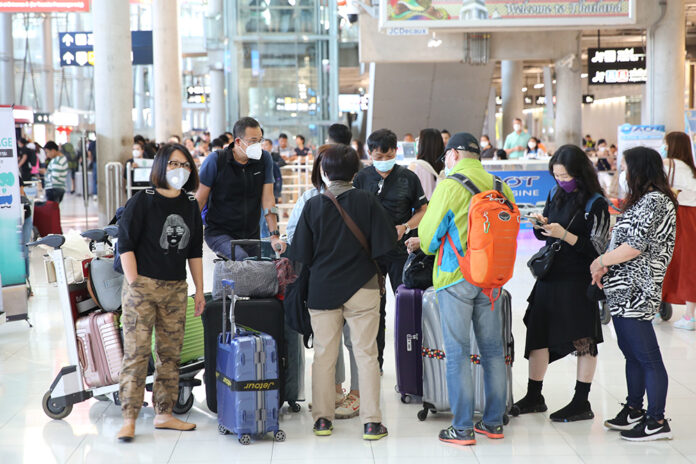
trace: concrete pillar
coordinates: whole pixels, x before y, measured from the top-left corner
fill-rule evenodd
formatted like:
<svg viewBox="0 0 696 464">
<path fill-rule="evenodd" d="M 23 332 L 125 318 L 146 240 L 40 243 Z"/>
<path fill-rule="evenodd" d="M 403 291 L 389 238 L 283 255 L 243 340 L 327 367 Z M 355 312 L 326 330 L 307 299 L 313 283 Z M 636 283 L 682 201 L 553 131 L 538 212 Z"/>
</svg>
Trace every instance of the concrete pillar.
<svg viewBox="0 0 696 464">
<path fill-rule="evenodd" d="M 4 83 L 0 87 L 0 104 L 9 105 L 15 103 L 15 82 L 14 61 L 13 46 L 12 23 L 12 13 L 2 13 L 0 16 L 0 80 Z"/>
<path fill-rule="evenodd" d="M 523 61 L 502 60 L 501 65 L 502 89 L 502 122 L 503 132 L 501 135 L 503 143 L 506 136 L 513 131 L 513 120 L 516 118 L 523 118 L 524 101 L 523 96 L 522 89 L 524 85 L 523 66 Z"/>
<path fill-rule="evenodd" d="M 171 135 L 182 135 L 182 96 L 180 43 L 178 23 L 179 15 L 179 0 L 154 0 L 152 4 L 153 38 L 154 69 L 155 117 L 155 138 L 157 142 L 166 142 Z"/>
<path fill-rule="evenodd" d="M 95 103 L 95 116 L 97 140 L 97 169 L 99 204 L 99 224 L 106 224 L 111 218 L 107 217 L 104 173 L 106 162 L 123 162 L 128 159 L 131 152 L 133 133 L 132 111 L 133 91 L 131 54 L 130 9 L 128 0 L 93 1 L 92 8 L 95 41 L 94 50 L 97 58 L 94 69 Z"/>
<path fill-rule="evenodd" d="M 208 2 L 206 27 L 209 29 L 206 32 L 208 47 L 208 57 L 210 92 L 210 98 L 208 102 L 209 116 L 208 127 L 212 134 L 220 134 L 226 130 L 226 118 L 225 105 L 226 97 L 225 93 L 224 58 L 224 50 L 221 50 L 219 42 L 220 25 L 222 24 L 221 17 L 223 13 L 223 4 L 222 0 L 209 0 Z"/>
<path fill-rule="evenodd" d="M 55 110 L 55 82 L 54 75 L 53 52 L 52 19 L 50 15 L 46 14 L 43 19 L 42 24 L 42 48 L 44 72 L 42 83 L 42 89 L 43 99 L 41 108 L 44 112 L 53 113 Z M 54 138 L 49 134 L 47 136 L 50 141 Z"/>
<path fill-rule="evenodd" d="M 669 0 L 664 7 L 664 15 L 660 21 L 648 30 L 647 51 L 648 80 L 646 87 L 646 102 L 642 119 L 645 124 L 665 124 L 667 132 L 684 130 L 684 91 L 685 81 L 684 77 L 685 61 L 685 0 Z"/>
<path fill-rule="evenodd" d="M 73 77 L 72 106 L 76 109 L 86 111 L 90 109 L 88 107 L 91 81 L 87 76 L 88 69 L 76 66 L 72 67 Z M 84 21 L 84 17 L 82 13 L 74 13 L 75 25 L 73 31 L 80 32 L 84 32 L 86 27 Z"/>
<path fill-rule="evenodd" d="M 555 61 L 555 68 L 557 84 L 556 89 L 555 140 L 556 147 L 565 144 L 571 144 L 580 145 L 582 137 L 582 92 L 580 40 L 580 32 L 575 39 L 576 43 L 570 49 L 575 51 Z"/>
<path fill-rule="evenodd" d="M 135 80 L 135 107 L 136 111 L 135 126 L 136 129 L 141 130 L 145 127 L 144 109 L 147 102 L 145 92 L 145 83 L 144 66 L 134 66 Z"/>
</svg>

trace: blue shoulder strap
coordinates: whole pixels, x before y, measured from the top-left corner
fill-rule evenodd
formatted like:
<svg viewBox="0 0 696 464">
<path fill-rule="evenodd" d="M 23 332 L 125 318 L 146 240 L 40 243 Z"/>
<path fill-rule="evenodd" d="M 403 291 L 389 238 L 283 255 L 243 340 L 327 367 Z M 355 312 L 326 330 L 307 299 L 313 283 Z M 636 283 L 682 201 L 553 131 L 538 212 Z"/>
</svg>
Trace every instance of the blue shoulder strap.
<svg viewBox="0 0 696 464">
<path fill-rule="evenodd" d="M 600 194 L 595 192 L 587 202 L 585 208 L 585 215 L 587 216 L 590 212 L 592 208 L 595 201 L 601 198 L 605 198 Z"/>
</svg>

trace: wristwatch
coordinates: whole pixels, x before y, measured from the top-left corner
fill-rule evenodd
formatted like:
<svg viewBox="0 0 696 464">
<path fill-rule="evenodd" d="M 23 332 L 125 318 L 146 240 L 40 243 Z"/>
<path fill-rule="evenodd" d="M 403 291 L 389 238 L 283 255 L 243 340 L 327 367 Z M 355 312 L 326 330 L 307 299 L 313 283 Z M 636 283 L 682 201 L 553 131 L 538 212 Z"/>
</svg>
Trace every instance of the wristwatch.
<svg viewBox="0 0 696 464">
<path fill-rule="evenodd" d="M 277 229 L 270 232 L 270 236 L 273 236 L 280 237 L 280 233 L 279 229 Z"/>
<path fill-rule="evenodd" d="M 279 210 L 278 209 L 278 208 L 274 206 L 275 207 L 269 208 L 264 208 L 262 211 L 262 213 L 264 217 L 270 214 L 274 214 L 278 215 Z"/>
<path fill-rule="evenodd" d="M 410 233 L 411 229 L 407 222 L 401 225 L 406 228 L 404 234 L 406 234 Z"/>
</svg>

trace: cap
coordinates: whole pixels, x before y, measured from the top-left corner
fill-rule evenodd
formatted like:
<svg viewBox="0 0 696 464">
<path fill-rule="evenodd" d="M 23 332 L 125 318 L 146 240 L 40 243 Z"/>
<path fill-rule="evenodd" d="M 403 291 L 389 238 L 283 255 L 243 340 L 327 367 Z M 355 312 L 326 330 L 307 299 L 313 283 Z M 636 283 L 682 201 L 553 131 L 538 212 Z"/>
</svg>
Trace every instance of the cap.
<svg viewBox="0 0 696 464">
<path fill-rule="evenodd" d="M 480 154 L 480 148 L 477 140 L 474 136 L 469 133 L 464 132 L 460 132 L 453 135 L 449 140 L 447 144 L 444 152 L 440 158 L 443 159 L 448 151 L 452 149 L 471 152 L 475 153 Z"/>
</svg>

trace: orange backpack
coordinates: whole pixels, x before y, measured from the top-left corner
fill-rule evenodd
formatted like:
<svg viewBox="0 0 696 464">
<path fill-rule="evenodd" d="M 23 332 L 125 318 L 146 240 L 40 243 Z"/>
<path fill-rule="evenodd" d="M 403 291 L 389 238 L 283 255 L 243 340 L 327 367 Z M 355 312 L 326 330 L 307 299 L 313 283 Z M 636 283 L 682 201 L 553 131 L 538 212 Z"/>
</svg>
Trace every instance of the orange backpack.
<svg viewBox="0 0 696 464">
<path fill-rule="evenodd" d="M 473 285 L 482 288 L 491 301 L 491 309 L 494 310 L 494 304 L 502 292 L 502 286 L 510 280 L 513 274 L 516 256 L 517 240 L 520 224 L 520 215 L 518 207 L 503 195 L 503 181 L 494 175 L 495 189 L 482 192 L 470 179 L 460 174 L 455 174 L 447 178 L 457 181 L 472 194 L 468 215 L 468 228 L 467 247 L 465 255 L 461 257 L 448 232 L 441 242 L 438 265 L 442 263 L 445 241 L 449 243 L 457 258 L 461 272 L 466 280 Z M 497 288 L 497 296 L 492 296 Z"/>
</svg>

